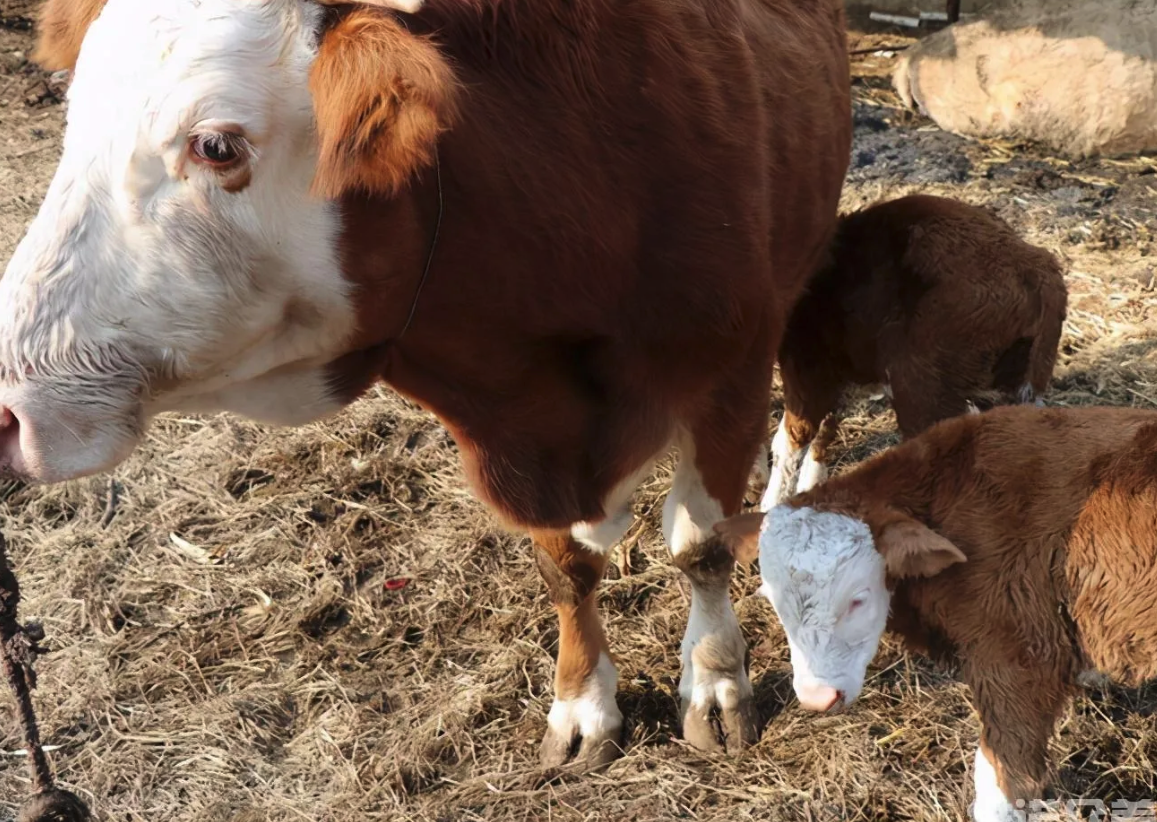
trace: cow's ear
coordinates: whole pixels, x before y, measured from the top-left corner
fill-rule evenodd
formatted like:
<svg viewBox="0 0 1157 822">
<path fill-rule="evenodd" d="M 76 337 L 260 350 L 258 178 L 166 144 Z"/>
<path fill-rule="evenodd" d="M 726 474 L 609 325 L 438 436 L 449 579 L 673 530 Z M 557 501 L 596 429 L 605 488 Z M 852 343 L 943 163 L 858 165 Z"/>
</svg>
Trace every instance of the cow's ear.
<svg viewBox="0 0 1157 822">
<path fill-rule="evenodd" d="M 750 512 L 730 517 L 716 524 L 714 529 L 728 553 L 740 564 L 751 564 L 758 556 L 758 539 L 765 515 L 761 512 Z"/>
<path fill-rule="evenodd" d="M 81 49 L 81 45 L 90 26 L 104 8 L 106 0 L 46 0 L 38 15 L 37 26 L 37 40 L 31 59 L 47 71 L 73 70 Z"/>
<path fill-rule="evenodd" d="M 401 189 L 415 172 L 432 162 L 437 138 L 453 122 L 457 85 L 451 68 L 430 40 L 409 33 L 390 15 L 363 3 L 338 16 L 324 33 L 310 79 L 319 143 L 319 160 L 313 187 L 317 195 L 331 199 L 354 190 L 387 197 Z"/>
<path fill-rule="evenodd" d="M 424 5 L 424 0 L 356 0 L 359 3 L 411 14 L 417 13 Z M 323 5 L 337 6 L 348 5 L 355 0 L 318 0 Z"/>
<path fill-rule="evenodd" d="M 903 514 L 893 513 L 875 531 L 876 546 L 883 557 L 888 575 L 896 579 L 934 576 L 953 564 L 967 561 L 960 549 L 950 541 L 914 519 Z"/>
</svg>

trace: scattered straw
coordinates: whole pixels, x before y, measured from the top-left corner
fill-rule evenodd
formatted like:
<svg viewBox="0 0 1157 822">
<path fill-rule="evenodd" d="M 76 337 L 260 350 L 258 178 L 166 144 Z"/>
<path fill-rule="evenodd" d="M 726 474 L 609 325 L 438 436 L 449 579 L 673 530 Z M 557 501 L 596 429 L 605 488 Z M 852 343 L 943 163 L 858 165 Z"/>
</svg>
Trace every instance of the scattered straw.
<svg viewBox="0 0 1157 822">
<path fill-rule="evenodd" d="M 732 596 L 751 649 L 750 669 L 765 728 L 759 745 L 738 759 L 701 755 L 678 739 L 677 681 L 688 588 L 669 563 L 659 521 L 673 466 L 666 459 L 637 494 L 627 576 L 613 566 L 600 594 L 608 637 L 618 661 L 628 754 L 599 777 L 545 779 L 536 763 L 549 705 L 558 627 L 525 538 L 505 532 L 467 492 L 453 443 L 430 416 L 383 389 L 328 423 L 286 432 L 223 418 L 164 418 L 136 457 L 114 473 L 119 494 L 110 518 L 108 479 L 89 479 L 43 490 L 0 485 L 0 515 L 24 589 L 23 611 L 44 624 L 53 664 L 42 669 L 37 693 L 43 739 L 58 746 L 57 780 L 84 795 L 105 819 L 129 822 L 656 822 L 672 820 L 937 822 L 967 818 L 977 729 L 964 689 L 950 675 L 884 641 L 855 709 L 829 719 L 804 714 L 793 699 L 785 639 L 750 570 L 737 572 Z M 1146 224 L 1143 170 L 1073 162 L 1074 173 L 1117 181 L 1121 194 L 1106 207 L 1064 176 L 1070 167 L 1023 148 L 955 142 L 922 132 L 917 161 L 933 171 L 969 157 L 970 170 L 957 181 L 931 183 L 866 174 L 894 163 L 889 147 L 848 182 L 844 207 L 924 189 L 993 207 L 1026 237 L 1059 253 L 1067 268 L 1072 310 L 1050 403 L 1145 405 L 1157 394 L 1157 340 L 1152 333 L 1156 298 L 1141 230 Z M 1062 795 L 1138 800 L 1157 795 L 1157 689 L 1092 691 L 1065 714 L 1052 749 Z M 840 471 L 896 440 L 893 417 L 884 401 L 852 396 L 833 450 Z M 47 151 L 10 170 L 0 214 L 4 258 L 33 214 L 56 157 Z M 911 137 L 924 121 L 896 109 L 884 76 L 889 61 L 868 54 L 875 74 L 856 84 L 857 103 Z M 20 758 L 0 757 L 0 820 L 30 788 Z M 19 151 L 32 141 L 28 122 L 0 109 L 0 126 Z M 0 752 L 20 749 L 20 741 L 0 701 Z M 181 553 L 170 534 L 203 552 L 204 563 Z M 1007 158 L 988 172 L 978 159 Z"/>
</svg>

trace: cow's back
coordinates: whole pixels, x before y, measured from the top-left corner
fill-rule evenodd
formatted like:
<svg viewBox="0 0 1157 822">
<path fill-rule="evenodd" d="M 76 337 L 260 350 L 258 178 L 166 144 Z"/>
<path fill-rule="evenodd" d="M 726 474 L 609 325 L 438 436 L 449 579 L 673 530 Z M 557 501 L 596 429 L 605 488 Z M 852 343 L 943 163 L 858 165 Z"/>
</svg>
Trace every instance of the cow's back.
<svg viewBox="0 0 1157 822">
<path fill-rule="evenodd" d="M 849 160 L 851 144 L 851 108 L 844 5 L 841 0 L 742 0 L 748 40 L 757 60 L 758 71 L 763 85 L 768 122 L 769 168 L 772 173 L 772 258 L 778 290 L 777 308 L 783 321 L 807 279 L 819 264 L 835 227 L 835 214 Z"/>
</svg>

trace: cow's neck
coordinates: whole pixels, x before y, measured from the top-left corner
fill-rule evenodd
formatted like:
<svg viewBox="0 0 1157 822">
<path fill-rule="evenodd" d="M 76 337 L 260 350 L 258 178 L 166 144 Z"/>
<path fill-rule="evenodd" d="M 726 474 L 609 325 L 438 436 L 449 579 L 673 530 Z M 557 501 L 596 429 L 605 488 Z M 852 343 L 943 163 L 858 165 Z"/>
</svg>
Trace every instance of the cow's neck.
<svg viewBox="0 0 1157 822">
<path fill-rule="evenodd" d="M 339 204 L 342 217 L 340 256 L 344 276 L 353 286 L 358 325 L 344 355 L 333 362 L 329 368 L 336 392 L 343 401 L 352 401 L 383 375 L 388 361 L 410 325 L 418 318 L 425 275 L 434 271 L 435 241 L 441 208 L 440 193 L 433 169 L 397 197 L 385 198 L 348 194 Z"/>
</svg>

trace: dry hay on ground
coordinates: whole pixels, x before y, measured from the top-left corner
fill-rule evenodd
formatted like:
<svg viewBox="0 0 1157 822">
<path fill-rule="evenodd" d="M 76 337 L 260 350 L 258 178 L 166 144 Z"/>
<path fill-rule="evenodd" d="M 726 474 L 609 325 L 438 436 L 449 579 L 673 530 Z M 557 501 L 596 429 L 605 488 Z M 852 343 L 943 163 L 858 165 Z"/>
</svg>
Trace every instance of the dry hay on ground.
<svg viewBox="0 0 1157 822">
<path fill-rule="evenodd" d="M 751 668 L 766 729 L 758 746 L 738 760 L 700 755 L 678 739 L 675 688 L 689 590 L 665 557 L 657 520 L 672 466 L 665 462 L 637 497 L 638 525 L 628 538 L 631 574 L 612 569 L 601 595 L 609 636 L 621 664 L 621 705 L 628 719 L 628 754 L 601 776 L 548 781 L 535 765 L 549 702 L 557 628 L 525 538 L 503 532 L 465 489 L 452 443 L 430 416 L 379 390 L 334 421 L 296 431 L 274 431 L 227 418 L 167 418 L 157 425 L 141 453 L 114 474 L 118 502 L 106 529 L 107 479 L 90 479 L 51 489 L 0 488 L 0 526 L 9 535 L 27 595 L 25 616 L 44 620 L 52 653 L 41 660 L 37 702 L 63 783 L 90 799 L 103 820 L 227 822 L 370 820 L 919 820 L 961 819 L 967 812 L 976 729 L 962 685 L 886 643 L 872 667 L 862 701 L 846 715 L 820 718 L 803 714 L 794 703 L 783 636 L 750 571 L 739 572 L 732 591 L 751 647 Z M 1068 165 L 1024 147 L 965 143 L 896 108 L 877 56 L 857 56 L 857 139 L 845 207 L 925 189 L 989 206 L 1066 261 L 1072 300 L 1052 404 L 1157 404 L 1157 341 L 1150 332 L 1157 294 L 1149 258 L 1157 179 L 1147 161 Z M 1157 690 L 1097 692 L 1066 713 L 1053 748 L 1064 794 L 1140 800 L 1153 796 Z M 0 31 L 0 259 L 6 259 L 37 205 L 57 157 L 61 110 L 51 99 L 25 104 L 23 95 L 41 79 L 11 52 L 28 48 L 27 34 Z M 841 468 L 896 440 L 885 403 L 863 396 L 852 403 L 837 446 Z M 0 820 L 11 814 L 27 787 L 10 700 L 0 696 Z M 888 31 L 868 45 L 903 42 Z"/>
</svg>

